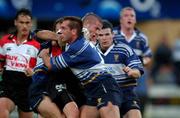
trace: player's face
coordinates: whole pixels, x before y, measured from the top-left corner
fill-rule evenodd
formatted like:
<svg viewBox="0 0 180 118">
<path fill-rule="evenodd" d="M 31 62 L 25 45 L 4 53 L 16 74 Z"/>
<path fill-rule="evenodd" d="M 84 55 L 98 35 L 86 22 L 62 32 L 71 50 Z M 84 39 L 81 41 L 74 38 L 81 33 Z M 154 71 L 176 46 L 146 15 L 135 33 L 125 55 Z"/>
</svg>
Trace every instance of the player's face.
<svg viewBox="0 0 180 118">
<path fill-rule="evenodd" d="M 96 42 L 98 35 L 99 30 L 102 28 L 102 24 L 98 21 L 96 21 L 92 24 L 86 24 L 85 28 L 87 28 L 90 34 L 90 41 L 95 41 Z"/>
<path fill-rule="evenodd" d="M 121 27 L 129 29 L 133 29 L 136 23 L 136 18 L 134 10 L 124 10 L 122 13 L 120 20 L 121 26 Z"/>
<path fill-rule="evenodd" d="M 55 27 L 55 32 L 57 33 L 59 31 L 61 23 L 57 23 Z"/>
<path fill-rule="evenodd" d="M 67 43 L 71 42 L 72 38 L 72 32 L 73 34 L 72 29 L 71 30 L 69 26 L 68 26 L 70 21 L 66 20 L 67 21 L 64 21 L 60 24 L 58 30 L 59 28 L 61 35 L 60 33 L 62 42 Z"/>
<path fill-rule="evenodd" d="M 29 35 L 29 33 L 32 27 L 32 20 L 30 16 L 26 15 L 19 15 L 17 19 L 16 19 L 14 23 L 16 27 L 19 34 L 22 35 Z"/>
<path fill-rule="evenodd" d="M 99 34 L 98 37 L 99 43 L 101 47 L 103 50 L 107 50 L 112 44 L 113 42 L 113 33 L 112 33 L 110 28 L 107 28 L 100 30 L 98 34 Z"/>
</svg>

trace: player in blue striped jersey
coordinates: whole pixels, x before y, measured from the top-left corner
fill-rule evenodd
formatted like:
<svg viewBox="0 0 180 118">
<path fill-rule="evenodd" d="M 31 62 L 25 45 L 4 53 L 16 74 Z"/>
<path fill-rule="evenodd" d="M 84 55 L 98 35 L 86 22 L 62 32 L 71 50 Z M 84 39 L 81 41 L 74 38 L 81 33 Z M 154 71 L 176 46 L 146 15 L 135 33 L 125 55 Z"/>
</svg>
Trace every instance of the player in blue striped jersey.
<svg viewBox="0 0 180 118">
<path fill-rule="evenodd" d="M 134 92 L 133 91 L 134 88 L 137 84 L 136 80 L 143 74 L 143 68 L 142 64 L 140 60 L 133 50 L 129 46 L 125 44 L 120 42 L 118 43 L 114 43 L 113 40 L 113 33 L 112 24 L 107 21 L 104 21 L 102 30 L 99 31 L 99 45 L 97 46 L 98 50 L 101 54 L 107 66 L 106 66 L 110 73 L 111 73 L 118 83 L 123 92 L 123 101 L 121 106 L 120 107 L 121 115 L 124 115 L 125 118 L 137 118 L 141 117 L 140 111 L 139 110 L 139 106 L 135 103 L 137 102 L 137 98 Z"/>
<path fill-rule="evenodd" d="M 152 55 L 151 49 L 149 47 L 148 40 L 146 36 L 140 31 L 138 29 L 134 28 L 136 23 L 136 15 L 134 9 L 130 7 L 127 7 L 123 9 L 120 14 L 120 26 L 115 27 L 113 30 L 115 37 L 114 35 L 114 40 L 117 42 L 121 42 L 125 43 L 131 47 L 139 57 L 143 63 L 145 65 L 146 65 L 150 62 Z"/>
<path fill-rule="evenodd" d="M 45 64 L 50 70 L 55 71 L 68 67 L 70 67 L 73 72 L 81 82 L 85 89 L 86 103 L 86 105 L 90 106 L 91 108 L 93 107 L 98 109 L 102 118 L 118 118 L 120 117 L 119 112 L 119 108 L 117 107 L 121 104 L 120 102 L 121 96 L 121 92 L 119 89 L 118 85 L 115 80 L 112 76 L 111 74 L 107 73 L 105 68 L 104 67 L 104 62 L 98 53 L 94 45 L 87 40 L 81 37 L 82 24 L 81 20 L 75 17 L 64 17 L 61 25 L 60 26 L 61 31 L 60 40 L 67 43 L 67 50 L 60 55 L 56 57 L 50 57 L 48 54 L 48 50 L 45 49 L 41 51 L 39 55 L 43 60 Z M 89 111 L 86 111 L 85 115 L 80 117 L 84 118 L 91 118 L 89 113 L 92 113 L 90 108 Z"/>
<path fill-rule="evenodd" d="M 118 42 L 120 42 L 120 41 L 125 43 L 131 47 L 139 57 L 141 60 L 145 68 L 144 68 L 145 73 L 139 80 L 138 78 L 138 83 L 139 85 L 137 86 L 136 91 L 140 99 L 141 111 L 143 115 L 144 108 L 147 101 L 147 91 L 150 84 L 149 83 L 150 81 L 147 75 L 148 75 L 148 69 L 146 69 L 146 68 L 150 63 L 152 59 L 152 53 L 148 43 L 148 39 L 141 31 L 136 28 L 135 27 L 137 21 L 136 20 L 136 15 L 135 10 L 131 7 L 126 7 L 122 9 L 120 13 L 120 17 L 119 22 L 120 20 L 120 24 L 119 26 L 114 28 L 114 30 L 113 30 L 115 35 L 114 40 Z"/>
</svg>

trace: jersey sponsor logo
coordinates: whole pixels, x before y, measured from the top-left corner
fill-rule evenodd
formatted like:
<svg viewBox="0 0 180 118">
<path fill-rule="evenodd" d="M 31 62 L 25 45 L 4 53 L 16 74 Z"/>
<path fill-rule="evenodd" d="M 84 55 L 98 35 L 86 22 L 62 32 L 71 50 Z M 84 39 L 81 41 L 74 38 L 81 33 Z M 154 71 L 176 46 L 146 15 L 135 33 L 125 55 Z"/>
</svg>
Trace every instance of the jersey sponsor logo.
<svg viewBox="0 0 180 118">
<path fill-rule="evenodd" d="M 6 55 L 6 69 L 8 70 L 12 70 L 23 71 L 23 73 L 28 66 L 29 61 L 28 56 L 27 56 L 20 54 L 16 54 L 14 55 Z"/>
<path fill-rule="evenodd" d="M 109 67 L 111 66 L 107 67 L 109 66 L 105 67 L 105 69 L 106 69 L 108 73 L 115 74 L 117 72 L 112 68 L 114 67 Z"/>
</svg>

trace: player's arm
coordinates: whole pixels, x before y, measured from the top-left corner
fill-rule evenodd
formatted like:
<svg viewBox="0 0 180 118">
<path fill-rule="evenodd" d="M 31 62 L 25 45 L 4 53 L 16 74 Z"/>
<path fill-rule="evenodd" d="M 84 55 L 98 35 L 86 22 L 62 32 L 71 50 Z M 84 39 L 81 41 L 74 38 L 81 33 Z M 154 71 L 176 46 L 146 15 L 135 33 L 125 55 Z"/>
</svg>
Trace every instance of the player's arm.
<svg viewBox="0 0 180 118">
<path fill-rule="evenodd" d="M 51 70 L 52 67 L 50 61 L 49 49 L 44 49 L 39 53 L 39 57 L 41 57 L 44 63 L 44 65 L 49 69 L 47 70 Z"/>
<path fill-rule="evenodd" d="M 0 39 L 0 74 L 2 74 L 4 68 L 6 56 L 5 57 L 5 52 L 4 52 L 2 44 L 3 46 L 4 42 L 3 44 L 3 39 Z"/>
<path fill-rule="evenodd" d="M 25 71 L 26 76 L 31 77 L 34 73 L 32 68 L 27 68 Z"/>
<path fill-rule="evenodd" d="M 127 66 L 128 67 L 123 68 L 123 71 L 128 74 L 128 76 L 136 79 L 140 77 L 141 76 L 141 72 L 137 69 L 131 69 L 131 68 Z"/>
<path fill-rule="evenodd" d="M 36 31 L 36 36 L 41 39 L 46 40 L 53 40 L 58 41 L 58 40 L 60 37 L 60 35 L 56 33 L 49 30 L 41 30 L 37 32 Z"/>
<path fill-rule="evenodd" d="M 3 73 L 4 63 L 3 61 L 0 61 L 0 75 Z"/>
<path fill-rule="evenodd" d="M 51 41 L 49 40 L 56 41 L 57 41 L 59 46 L 61 47 L 65 45 L 66 44 L 62 42 L 62 37 L 60 32 L 58 30 L 56 33 L 52 31 L 48 30 L 41 30 L 36 32 L 36 37 L 42 40 L 46 40 Z"/>
<path fill-rule="evenodd" d="M 151 62 L 151 58 L 149 57 L 143 57 L 143 65 L 146 66 Z"/>
</svg>

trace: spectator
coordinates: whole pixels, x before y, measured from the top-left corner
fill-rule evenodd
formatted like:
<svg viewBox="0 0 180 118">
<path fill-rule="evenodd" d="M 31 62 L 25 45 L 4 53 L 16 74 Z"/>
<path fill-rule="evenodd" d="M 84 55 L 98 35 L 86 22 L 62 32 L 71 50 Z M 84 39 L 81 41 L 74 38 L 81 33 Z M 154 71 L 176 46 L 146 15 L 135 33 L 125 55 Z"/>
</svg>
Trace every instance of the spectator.
<svg viewBox="0 0 180 118">
<path fill-rule="evenodd" d="M 175 41 L 175 42 L 172 49 L 173 57 L 173 61 L 174 67 L 173 65 L 174 69 L 174 72 L 177 85 L 180 86 L 180 37 L 178 37 Z"/>
<path fill-rule="evenodd" d="M 168 40 L 167 35 L 163 34 L 159 42 L 159 44 L 158 44 L 154 53 L 153 64 L 151 72 L 151 75 L 153 79 L 157 84 L 158 82 L 161 83 L 163 82 L 163 80 L 159 80 L 158 77 L 161 73 L 162 75 L 162 71 L 165 71 L 172 70 L 172 50 L 169 44 Z M 167 73 L 166 71 L 165 73 Z M 163 79 L 165 79 L 164 77 Z"/>
</svg>

